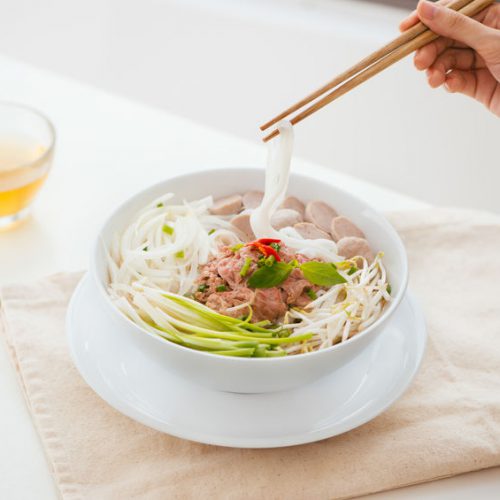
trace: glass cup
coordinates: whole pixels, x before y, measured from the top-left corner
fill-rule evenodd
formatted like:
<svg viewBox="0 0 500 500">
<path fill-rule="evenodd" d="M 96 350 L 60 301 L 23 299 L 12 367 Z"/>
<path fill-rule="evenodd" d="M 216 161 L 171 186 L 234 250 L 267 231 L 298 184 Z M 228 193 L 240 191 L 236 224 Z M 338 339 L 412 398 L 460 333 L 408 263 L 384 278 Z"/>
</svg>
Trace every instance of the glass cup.
<svg viewBox="0 0 500 500">
<path fill-rule="evenodd" d="M 0 229 L 8 227 L 28 214 L 33 200 L 46 179 L 52 163 L 55 140 L 55 129 L 51 122 L 41 113 L 30 107 L 14 103 L 0 102 Z"/>
</svg>

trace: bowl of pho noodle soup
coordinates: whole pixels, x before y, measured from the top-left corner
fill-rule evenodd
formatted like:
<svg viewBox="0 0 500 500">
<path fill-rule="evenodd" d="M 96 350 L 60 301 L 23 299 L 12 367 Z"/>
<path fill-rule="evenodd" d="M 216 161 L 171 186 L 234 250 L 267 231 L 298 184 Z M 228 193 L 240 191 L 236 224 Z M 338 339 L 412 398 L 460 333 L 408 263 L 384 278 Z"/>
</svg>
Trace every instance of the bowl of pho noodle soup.
<svg viewBox="0 0 500 500">
<path fill-rule="evenodd" d="M 399 237 L 385 219 L 348 193 L 315 179 L 296 177 L 290 173 L 293 133 L 289 122 L 280 123 L 280 136 L 270 151 L 264 185 L 258 183 L 261 175 L 258 170 L 248 169 L 194 173 L 159 184 L 128 201 L 111 216 L 101 232 L 93 259 L 94 277 L 115 312 L 119 311 L 123 329 L 133 333 L 134 340 L 153 357 L 185 376 L 220 389 L 241 392 L 262 392 L 292 387 L 329 373 L 359 354 L 380 331 L 383 324 L 401 300 L 407 281 L 406 255 Z"/>
</svg>

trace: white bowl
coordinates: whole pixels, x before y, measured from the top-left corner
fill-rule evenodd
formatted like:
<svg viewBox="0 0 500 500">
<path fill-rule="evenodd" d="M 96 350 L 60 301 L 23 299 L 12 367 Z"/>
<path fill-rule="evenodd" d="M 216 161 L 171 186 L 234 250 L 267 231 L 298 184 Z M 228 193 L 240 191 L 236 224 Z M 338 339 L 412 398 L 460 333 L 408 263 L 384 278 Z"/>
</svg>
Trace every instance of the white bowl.
<svg viewBox="0 0 500 500">
<path fill-rule="evenodd" d="M 148 355 L 152 362 L 158 362 L 177 375 L 217 390 L 244 393 L 257 393 L 287 390 L 309 383 L 330 373 L 356 358 L 381 332 L 400 303 L 407 287 L 408 275 L 407 259 L 404 247 L 397 233 L 385 218 L 353 195 L 329 184 L 327 178 L 322 180 L 295 174 L 291 175 L 288 193 L 305 201 L 316 199 L 330 203 L 340 214 L 348 216 L 363 230 L 374 251 L 383 251 L 393 299 L 380 318 L 367 329 L 344 342 L 323 350 L 301 355 L 276 358 L 235 358 L 215 355 L 177 345 L 144 330 L 130 320 L 114 306 L 106 290 L 108 277 L 104 245 L 108 246 L 114 234 L 121 231 L 129 224 L 135 213 L 152 200 L 165 193 L 172 192 L 176 194 L 174 201 L 193 200 L 212 194 L 215 198 L 248 190 L 262 189 L 264 184 L 264 169 L 234 168 L 195 172 L 161 182 L 137 194 L 117 208 L 106 221 L 99 234 L 91 257 L 90 274 L 98 291 L 102 305 L 107 310 L 123 333 L 124 342 L 131 342 Z"/>
</svg>

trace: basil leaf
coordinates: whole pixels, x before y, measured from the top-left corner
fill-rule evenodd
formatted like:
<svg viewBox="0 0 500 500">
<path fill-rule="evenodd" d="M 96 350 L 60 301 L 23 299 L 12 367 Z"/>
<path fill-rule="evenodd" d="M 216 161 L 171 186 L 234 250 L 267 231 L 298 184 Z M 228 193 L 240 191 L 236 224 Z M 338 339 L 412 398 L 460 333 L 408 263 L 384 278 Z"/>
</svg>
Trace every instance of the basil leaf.
<svg viewBox="0 0 500 500">
<path fill-rule="evenodd" d="M 312 261 L 301 264 L 300 268 L 307 280 L 316 285 L 328 287 L 340 284 L 345 283 L 346 279 L 339 274 L 334 264 L 330 263 L 318 262 Z"/>
<path fill-rule="evenodd" d="M 271 267 L 265 266 L 259 268 L 249 278 L 247 283 L 249 287 L 256 288 L 270 288 L 278 286 L 286 280 L 294 268 L 291 265 L 284 262 L 275 262 Z"/>
</svg>

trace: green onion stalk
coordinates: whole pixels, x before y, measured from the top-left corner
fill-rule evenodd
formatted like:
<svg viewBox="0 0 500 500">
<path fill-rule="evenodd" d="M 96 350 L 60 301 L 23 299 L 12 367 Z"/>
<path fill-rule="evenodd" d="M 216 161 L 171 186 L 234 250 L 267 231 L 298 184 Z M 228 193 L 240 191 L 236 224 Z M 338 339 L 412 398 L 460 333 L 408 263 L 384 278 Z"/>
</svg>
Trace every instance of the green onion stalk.
<svg viewBox="0 0 500 500">
<path fill-rule="evenodd" d="M 290 335 L 288 331 L 274 327 L 268 322 L 250 323 L 251 315 L 244 319 L 235 318 L 223 315 L 192 299 L 152 288 L 145 288 L 141 290 L 131 289 L 132 301 L 135 307 L 123 311 L 149 331 L 158 335 L 167 340 L 189 348 L 225 356 L 242 357 L 279 357 L 287 354 L 283 347 L 306 342 L 313 337 L 313 333 L 303 333 L 299 335 Z"/>
</svg>

